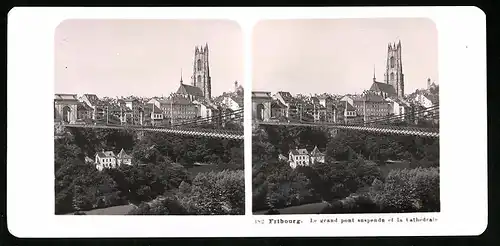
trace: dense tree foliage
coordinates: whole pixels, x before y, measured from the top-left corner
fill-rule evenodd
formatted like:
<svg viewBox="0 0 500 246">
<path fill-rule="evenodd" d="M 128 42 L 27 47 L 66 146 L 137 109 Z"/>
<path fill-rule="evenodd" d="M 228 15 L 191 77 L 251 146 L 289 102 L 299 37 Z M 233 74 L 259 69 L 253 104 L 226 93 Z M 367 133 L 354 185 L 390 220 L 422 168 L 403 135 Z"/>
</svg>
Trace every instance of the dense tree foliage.
<svg viewBox="0 0 500 246">
<path fill-rule="evenodd" d="M 189 137 L 164 134 L 139 134 L 129 131 L 86 129 L 70 129 L 68 134 L 55 140 L 55 177 L 56 213 L 60 214 L 131 203 L 135 204 L 144 209 L 144 214 L 184 214 L 209 213 L 200 209 L 193 212 L 186 209 L 181 204 L 177 210 L 176 204 L 186 199 L 179 194 L 192 197 L 194 193 L 187 194 L 187 190 L 200 192 L 207 197 L 207 187 L 199 188 L 196 182 L 214 182 L 218 191 L 222 192 L 225 196 L 218 196 L 219 200 L 228 199 L 229 211 L 221 208 L 217 211 L 236 215 L 244 210 L 243 197 L 237 194 L 243 192 L 243 142 L 239 141 Z M 123 165 L 116 169 L 108 169 L 101 172 L 97 171 L 93 164 L 85 162 L 85 156 L 89 157 L 93 160 L 97 151 L 110 150 L 116 153 L 122 149 L 133 156 L 133 166 Z M 196 176 L 189 171 L 195 163 L 201 163 L 207 167 L 205 171 L 215 171 L 211 175 L 201 173 Z M 239 169 L 241 173 L 241 183 L 237 182 Z M 146 210 L 147 206 L 153 206 L 154 210 Z M 165 197 L 162 201 L 157 201 L 157 197 Z M 240 203 L 234 203 L 235 195 Z M 148 203 L 152 200 L 156 201 L 153 205 Z M 136 209 L 135 213 L 142 213 Z M 164 194 L 176 194 L 167 196 Z M 168 206 L 163 208 L 157 206 Z"/>
<path fill-rule="evenodd" d="M 439 170 L 436 168 L 419 168 L 414 169 L 394 170 L 390 172 L 383 184 L 378 183 L 378 187 L 373 187 L 371 195 L 372 199 L 380 205 L 382 210 L 389 212 L 421 212 L 438 211 L 440 210 L 439 175 Z"/>
<path fill-rule="evenodd" d="M 194 179 L 192 183 L 182 182 L 177 190 L 167 193 L 162 197 L 153 202 L 140 204 L 137 209 L 135 209 L 129 214 L 140 215 L 164 215 L 168 214 L 203 215 L 215 215 L 220 214 L 239 215 L 244 214 L 244 174 L 242 170 L 236 171 L 228 171 L 202 173 L 198 174 Z"/>
<path fill-rule="evenodd" d="M 288 128 L 271 126 L 254 129 L 253 146 L 253 211 L 267 210 L 271 211 L 290 206 L 323 201 L 329 204 L 322 213 L 382 212 L 401 211 L 439 211 L 439 140 L 419 137 L 383 135 L 353 131 L 330 132 L 325 129 L 313 129 L 305 127 Z M 282 152 L 286 157 L 289 150 L 296 147 L 312 150 L 316 146 L 326 150 L 326 163 L 316 163 L 307 167 L 300 166 L 293 170 L 286 162 L 278 161 L 277 155 Z M 404 164 L 401 171 L 385 164 L 389 160 L 398 161 Z"/>
</svg>

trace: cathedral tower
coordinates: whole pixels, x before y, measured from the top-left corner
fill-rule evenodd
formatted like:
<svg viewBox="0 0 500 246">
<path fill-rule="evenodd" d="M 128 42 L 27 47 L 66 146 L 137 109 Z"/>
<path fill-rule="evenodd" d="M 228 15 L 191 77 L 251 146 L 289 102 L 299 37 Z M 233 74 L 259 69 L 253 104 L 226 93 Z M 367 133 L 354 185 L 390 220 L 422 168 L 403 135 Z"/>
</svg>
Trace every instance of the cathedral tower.
<svg viewBox="0 0 500 246">
<path fill-rule="evenodd" d="M 208 44 L 204 45 L 206 46 L 195 47 L 195 52 L 193 70 L 193 74 L 191 78 L 191 85 L 200 88 L 203 93 L 203 96 L 207 99 L 211 99 L 211 78 L 209 72 L 209 55 Z"/>
<path fill-rule="evenodd" d="M 396 92 L 398 98 L 404 98 L 404 75 L 402 69 L 401 45 L 400 40 L 398 43 L 391 44 L 389 43 L 388 47 L 388 51 L 386 64 L 386 71 L 384 77 L 385 83 L 392 85 Z"/>
</svg>

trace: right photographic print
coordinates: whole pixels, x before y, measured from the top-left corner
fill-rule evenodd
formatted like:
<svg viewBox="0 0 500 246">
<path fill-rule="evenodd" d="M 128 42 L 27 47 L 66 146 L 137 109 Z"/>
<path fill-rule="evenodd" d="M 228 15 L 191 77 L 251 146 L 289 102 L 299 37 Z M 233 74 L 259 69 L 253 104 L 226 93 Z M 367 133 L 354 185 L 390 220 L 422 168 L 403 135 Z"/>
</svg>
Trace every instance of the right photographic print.
<svg viewBox="0 0 500 246">
<path fill-rule="evenodd" d="M 440 212 L 440 191 L 438 35 L 434 21 L 422 18 L 389 18 L 385 19 L 332 19 L 268 20 L 257 23 L 253 32 L 252 57 L 252 187 L 253 193 L 252 206 L 253 214 L 330 214 Z"/>
</svg>

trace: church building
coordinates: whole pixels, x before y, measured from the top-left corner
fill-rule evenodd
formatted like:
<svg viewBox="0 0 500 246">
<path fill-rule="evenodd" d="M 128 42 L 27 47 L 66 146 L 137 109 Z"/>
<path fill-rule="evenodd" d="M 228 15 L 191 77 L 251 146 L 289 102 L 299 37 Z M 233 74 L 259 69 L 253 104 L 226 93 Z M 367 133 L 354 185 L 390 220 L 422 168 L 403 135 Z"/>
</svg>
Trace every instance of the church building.
<svg viewBox="0 0 500 246">
<path fill-rule="evenodd" d="M 182 79 L 182 71 L 181 74 L 180 85 L 178 89 L 176 94 L 181 95 L 187 98 L 191 101 L 211 101 L 211 78 L 209 72 L 209 57 L 208 44 L 204 45 L 206 46 L 195 47 L 194 63 L 193 68 L 193 73 L 191 77 L 191 85 L 185 84 Z"/>
<path fill-rule="evenodd" d="M 393 98 L 404 99 L 404 76 L 402 68 L 401 43 L 401 40 L 397 44 L 395 43 L 393 44 L 389 43 L 388 47 L 386 65 L 386 70 L 384 74 L 384 82 L 377 82 L 375 76 L 375 72 L 374 70 L 373 81 L 370 91 L 376 92 L 376 93 L 384 98 Z"/>
<path fill-rule="evenodd" d="M 208 44 L 205 44 L 205 47 L 201 46 L 199 47 L 195 47 L 195 52 L 193 68 L 193 74 L 191 78 L 191 85 L 200 88 L 204 97 L 209 100 L 211 99 L 211 81 L 209 65 L 209 53 Z"/>
</svg>

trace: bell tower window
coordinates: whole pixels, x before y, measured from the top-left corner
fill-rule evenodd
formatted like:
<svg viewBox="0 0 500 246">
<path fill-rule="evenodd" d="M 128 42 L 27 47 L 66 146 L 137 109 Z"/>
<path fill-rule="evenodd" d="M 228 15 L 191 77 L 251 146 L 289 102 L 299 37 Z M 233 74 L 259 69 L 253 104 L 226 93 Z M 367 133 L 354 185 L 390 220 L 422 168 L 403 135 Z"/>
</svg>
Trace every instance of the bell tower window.
<svg viewBox="0 0 500 246">
<path fill-rule="evenodd" d="M 200 71 L 201 71 L 202 67 L 202 63 L 201 59 L 198 59 L 197 62 L 197 70 Z"/>
<path fill-rule="evenodd" d="M 391 68 L 394 68 L 395 64 L 395 59 L 396 58 L 392 57 L 390 59 L 390 64 Z"/>
</svg>

